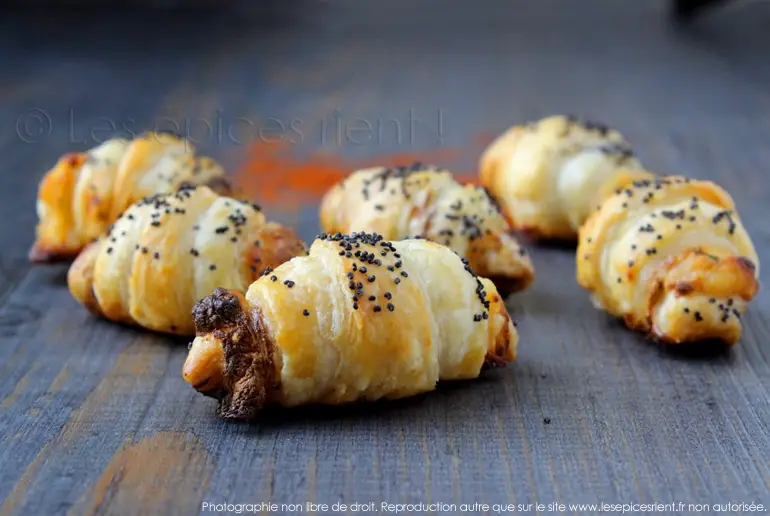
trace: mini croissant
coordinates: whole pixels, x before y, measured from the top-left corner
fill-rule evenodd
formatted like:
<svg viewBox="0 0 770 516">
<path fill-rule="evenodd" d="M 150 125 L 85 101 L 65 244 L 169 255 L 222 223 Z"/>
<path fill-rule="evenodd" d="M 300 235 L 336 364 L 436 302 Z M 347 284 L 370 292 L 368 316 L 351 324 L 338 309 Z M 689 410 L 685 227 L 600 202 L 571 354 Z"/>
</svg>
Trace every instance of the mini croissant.
<svg viewBox="0 0 770 516">
<path fill-rule="evenodd" d="M 511 234 L 511 229 L 494 201 L 482 187 L 459 184 L 449 171 L 432 166 L 416 163 L 408 167 L 372 168 L 355 172 L 331 189 L 323 199 L 320 211 L 321 227 L 328 233 L 375 232 L 390 240 L 420 236 L 447 246 L 461 256 L 468 259 L 471 266 L 477 273 L 492 280 L 500 291 L 505 294 L 527 288 L 534 278 L 534 270 L 530 257 Z"/>
<path fill-rule="evenodd" d="M 596 306 L 624 319 L 630 328 L 649 333 L 661 341 L 673 344 L 711 339 L 733 344 L 739 340 L 741 332 L 740 318 L 748 303 L 757 293 L 759 265 L 757 254 L 728 194 L 714 183 L 673 177 L 636 181 L 614 194 L 590 217 L 581 230 L 577 256 L 577 276 L 579 284 L 590 291 Z"/>
<path fill-rule="evenodd" d="M 263 405 L 342 404 L 358 400 L 397 399 L 433 390 L 438 381 L 476 378 L 484 367 L 501 365 L 515 359 L 518 334 L 492 281 L 477 276 L 464 260 L 442 245 L 419 239 L 389 242 L 374 234 L 336 235 L 320 235 L 310 248 L 309 256 L 296 258 L 267 273 L 250 286 L 246 295 L 220 288 L 196 305 L 194 312 L 196 334 L 183 369 L 183 376 L 197 391 L 219 400 L 218 414 L 226 419 L 254 419 Z"/>
<path fill-rule="evenodd" d="M 118 138 L 108 140 L 85 153 L 71 153 L 61 158 L 54 168 L 45 175 L 39 187 L 37 206 L 38 218 L 37 239 L 29 254 L 31 262 L 49 262 L 73 258 L 89 242 L 103 233 L 127 207 L 143 198 L 154 194 L 172 192 L 184 183 L 208 185 L 220 193 L 229 194 L 231 190 L 221 167 L 210 158 L 197 156 L 191 142 L 171 134 L 158 132 L 145 134 L 131 141 Z"/>
<path fill-rule="evenodd" d="M 159 194 L 145 199 L 129 207 L 107 233 L 86 248 L 73 263 L 68 274 L 68 285 L 73 296 L 95 314 L 120 322 L 139 325 L 152 330 L 181 335 L 194 335 L 194 328 L 190 313 L 195 303 L 218 287 L 244 289 L 267 268 L 276 267 L 292 257 L 306 253 L 305 246 L 290 229 L 267 221 L 257 207 L 216 193 L 209 188 L 186 185 L 173 194 Z"/>
<path fill-rule="evenodd" d="M 494 141 L 483 154 L 480 163 L 481 182 L 500 203 L 513 227 L 539 239 L 575 240 L 580 227 L 589 215 L 617 188 L 636 180 L 653 178 L 652 174 L 644 170 L 627 142 L 619 132 L 599 123 L 584 121 L 572 116 L 553 116 L 530 124 L 513 127 Z"/>
</svg>

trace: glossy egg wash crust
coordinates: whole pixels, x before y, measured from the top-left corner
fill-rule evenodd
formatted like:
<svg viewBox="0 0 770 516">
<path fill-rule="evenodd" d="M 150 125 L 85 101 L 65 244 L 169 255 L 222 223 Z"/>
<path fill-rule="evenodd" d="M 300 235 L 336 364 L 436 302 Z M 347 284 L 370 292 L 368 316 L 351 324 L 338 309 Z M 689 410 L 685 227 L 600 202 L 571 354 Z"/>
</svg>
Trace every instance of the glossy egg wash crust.
<svg viewBox="0 0 770 516">
<path fill-rule="evenodd" d="M 594 209 L 617 188 L 635 180 L 652 178 L 653 174 L 644 170 L 629 143 L 620 133 L 604 124 L 567 115 L 549 117 L 538 121 L 513 127 L 496 139 L 482 155 L 479 166 L 481 181 L 499 202 L 513 227 L 535 238 L 574 241 L 581 226 Z"/>
<path fill-rule="evenodd" d="M 152 330 L 181 335 L 195 335 L 191 312 L 194 304 L 218 287 L 244 289 L 266 269 L 277 266 L 295 256 L 306 254 L 305 246 L 292 230 L 275 223 L 267 221 L 259 206 L 219 195 L 207 187 L 188 185 L 171 194 L 160 194 L 149 197 L 133 205 L 95 242 L 89 245 L 72 264 L 68 274 L 69 288 L 74 297 L 94 313 L 115 321 L 139 325 Z"/>
<path fill-rule="evenodd" d="M 91 241 L 101 236 L 129 206 L 147 196 L 175 191 L 184 184 L 205 185 L 224 195 L 233 195 L 233 190 L 221 166 L 208 157 L 195 155 L 195 144 L 176 135 L 163 132 L 150 132 L 142 135 L 133 140 L 118 138 L 110 139 L 85 153 L 71 153 L 61 158 L 52 170 L 46 174 L 40 184 L 37 202 L 38 223 L 36 241 L 29 253 L 29 259 L 35 263 L 59 261 L 73 258 Z"/>
<path fill-rule="evenodd" d="M 577 256 L 577 276 L 579 284 L 590 291 L 595 305 L 624 320 L 630 328 L 648 333 L 659 340 L 672 344 L 713 339 L 733 344 L 739 340 L 742 328 L 740 318 L 750 300 L 757 294 L 759 267 L 758 256 L 728 194 L 714 183 L 677 177 L 667 177 L 655 180 L 640 180 L 617 190 L 589 219 L 581 230 Z"/>
<path fill-rule="evenodd" d="M 514 360 L 519 336 L 492 281 L 476 275 L 466 261 L 444 246 L 421 238 L 390 242 L 378 234 L 356 233 L 349 235 L 321 235 L 313 242 L 308 256 L 295 258 L 263 274 L 245 293 L 220 288 L 196 305 L 194 312 L 196 332 L 183 372 L 185 379 L 201 393 L 219 399 L 218 414 L 224 418 L 254 419 L 263 405 L 341 404 L 360 400 L 395 399 L 433 390 L 439 381 L 477 378 L 482 370 Z"/>
<path fill-rule="evenodd" d="M 448 170 L 418 162 L 407 166 L 391 167 L 376 167 L 357 171 L 330 189 L 322 201 L 320 211 L 321 227 L 328 233 L 375 232 L 392 241 L 419 236 L 446 246 L 467 260 L 477 273 L 492 280 L 503 295 L 528 288 L 534 278 L 534 268 L 528 254 L 515 238 L 498 205 L 484 187 L 459 184 Z"/>
</svg>

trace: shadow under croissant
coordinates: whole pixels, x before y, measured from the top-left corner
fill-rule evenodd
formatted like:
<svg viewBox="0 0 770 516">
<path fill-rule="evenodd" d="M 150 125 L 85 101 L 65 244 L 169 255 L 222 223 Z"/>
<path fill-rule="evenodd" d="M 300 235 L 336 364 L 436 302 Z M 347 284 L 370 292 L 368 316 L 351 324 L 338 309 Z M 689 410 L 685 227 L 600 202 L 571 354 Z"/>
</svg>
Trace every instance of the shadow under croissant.
<svg viewBox="0 0 770 516">
<path fill-rule="evenodd" d="M 707 361 L 716 364 L 729 365 L 735 357 L 733 346 L 717 339 L 706 340 L 676 344 L 665 343 L 654 337 L 630 330 L 622 320 L 607 314 L 607 325 L 614 331 L 626 331 L 634 337 L 637 350 L 644 352 L 652 351 L 661 358 L 684 361 Z"/>
<path fill-rule="evenodd" d="M 346 423 L 371 420 L 383 415 L 402 417 L 411 419 L 414 410 L 422 412 L 431 407 L 445 413 L 467 407 L 471 397 L 476 399 L 483 388 L 494 389 L 499 383 L 506 380 L 501 375 L 487 371 L 475 379 L 438 382 L 436 390 L 394 400 L 358 401 L 339 405 L 311 404 L 294 407 L 284 407 L 277 405 L 268 405 L 262 408 L 255 419 L 248 420 L 236 419 L 225 419 L 228 424 L 241 424 L 259 431 L 268 428 L 276 428 L 305 423 Z M 211 403 L 210 398 L 206 403 Z"/>
<path fill-rule="evenodd" d="M 61 263 L 50 263 L 42 264 L 43 266 L 38 269 L 42 277 L 44 283 L 57 286 L 58 287 L 67 287 L 67 277 L 70 264 L 65 264 Z"/>
</svg>

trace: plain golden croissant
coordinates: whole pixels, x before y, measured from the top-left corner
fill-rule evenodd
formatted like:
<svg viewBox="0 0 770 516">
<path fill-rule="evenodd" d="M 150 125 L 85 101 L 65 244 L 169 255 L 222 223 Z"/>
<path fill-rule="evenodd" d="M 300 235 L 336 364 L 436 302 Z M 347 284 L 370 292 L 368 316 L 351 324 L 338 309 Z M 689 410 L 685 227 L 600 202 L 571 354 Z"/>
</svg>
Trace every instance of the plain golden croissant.
<svg viewBox="0 0 770 516">
<path fill-rule="evenodd" d="M 194 335 L 194 326 L 190 314 L 195 303 L 218 287 L 244 289 L 268 267 L 275 267 L 292 257 L 306 253 L 306 247 L 290 229 L 268 222 L 256 206 L 217 194 L 207 187 L 186 185 L 173 194 L 159 194 L 145 199 L 129 207 L 108 232 L 84 249 L 71 266 L 68 275 L 69 288 L 74 297 L 94 313 L 115 321 L 139 325 L 152 330 L 181 335 Z"/>
<path fill-rule="evenodd" d="M 219 400 L 218 414 L 224 418 L 253 419 L 263 405 L 341 404 L 354 401 L 401 398 L 433 390 L 438 381 L 476 378 L 485 367 L 501 365 L 514 359 L 519 336 L 492 281 L 476 276 L 466 261 L 442 245 L 420 239 L 389 242 L 376 234 L 363 234 L 319 236 L 312 245 L 308 256 L 293 259 L 259 278 L 244 294 L 220 288 L 196 305 L 193 313 L 197 332 L 183 370 L 184 378 L 198 391 Z"/>
<path fill-rule="evenodd" d="M 714 339 L 733 344 L 741 337 L 741 318 L 747 303 L 757 294 L 759 263 L 755 249 L 737 214 L 731 197 L 714 183 L 675 177 L 636 181 L 614 194 L 590 217 L 581 230 L 577 254 L 577 274 L 579 285 L 591 291 L 596 306 L 624 319 L 630 328 L 649 333 L 663 342 L 672 343 Z"/>
<path fill-rule="evenodd" d="M 554 116 L 529 124 L 513 127 L 494 141 L 483 154 L 480 163 L 481 181 L 499 202 L 513 227 L 536 238 L 574 241 L 583 222 L 615 189 L 636 180 L 653 178 L 652 174 L 644 170 L 625 139 L 619 132 L 599 123 L 584 121 L 572 116 Z"/>
<path fill-rule="evenodd" d="M 63 156 L 51 171 L 47 173 L 40 184 L 37 203 L 38 218 L 37 239 L 29 254 L 32 262 L 48 262 L 73 258 L 89 242 L 103 233 L 128 206 L 152 194 L 173 192 L 183 184 L 205 184 L 222 194 L 230 194 L 231 190 L 222 167 L 209 158 L 195 155 L 194 145 L 189 141 L 169 133 L 152 132 L 144 134 L 131 141 L 118 138 L 108 140 L 85 153 L 73 153 Z"/>
<path fill-rule="evenodd" d="M 499 208 L 483 187 L 459 184 L 449 171 L 433 166 L 416 163 L 410 166 L 389 168 L 381 167 L 357 171 L 328 191 L 321 204 L 320 215 L 322 229 L 328 233 L 376 232 L 389 240 L 397 240 L 415 236 L 420 236 L 445 245 L 469 261 L 471 267 L 480 275 L 491 279 L 502 294 L 524 289 L 531 283 L 534 277 L 533 265 L 526 251 L 511 234 L 511 230 Z"/>
</svg>

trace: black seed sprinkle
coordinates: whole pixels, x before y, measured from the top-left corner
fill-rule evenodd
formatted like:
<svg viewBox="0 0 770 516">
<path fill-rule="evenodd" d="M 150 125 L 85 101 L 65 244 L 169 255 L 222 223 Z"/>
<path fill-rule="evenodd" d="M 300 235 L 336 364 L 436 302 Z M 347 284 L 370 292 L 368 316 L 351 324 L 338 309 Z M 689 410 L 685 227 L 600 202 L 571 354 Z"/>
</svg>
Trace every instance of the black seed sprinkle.
<svg viewBox="0 0 770 516">
<path fill-rule="evenodd" d="M 348 272 L 347 275 L 348 279 L 352 280 L 354 277 L 354 276 L 353 272 Z"/>
<path fill-rule="evenodd" d="M 214 270 L 216 269 L 216 265 L 213 264 L 209 266 L 209 270 L 213 271 Z"/>
<path fill-rule="evenodd" d="M 379 312 L 381 311 L 381 307 L 379 305 L 375 305 L 373 311 L 375 312 Z"/>
<path fill-rule="evenodd" d="M 406 277 L 404 278 L 408 277 L 408 275 L 406 271 L 401 271 L 401 276 Z"/>
<path fill-rule="evenodd" d="M 154 255 L 154 259 L 156 259 L 156 260 L 160 258 L 160 256 L 159 252 L 155 252 Z"/>
<path fill-rule="evenodd" d="M 388 310 L 392 312 L 393 312 L 395 308 L 393 304 L 392 303 L 388 303 L 387 306 Z"/>
<path fill-rule="evenodd" d="M 685 307 L 683 311 L 685 312 L 683 313 L 688 313 L 690 312 L 689 308 Z"/>
<path fill-rule="evenodd" d="M 288 288 L 292 288 L 295 284 L 294 282 L 290 280 L 286 280 L 285 282 L 284 280 L 284 286 L 285 284 Z"/>
<path fill-rule="evenodd" d="M 697 322 L 699 322 L 703 320 L 702 316 L 701 316 L 700 312 L 696 311 L 694 314 L 695 320 Z"/>
<path fill-rule="evenodd" d="M 228 231 L 230 227 L 226 226 L 222 226 L 217 228 L 216 227 L 215 232 L 218 234 L 222 234 Z"/>
<path fill-rule="evenodd" d="M 197 257 L 199 254 L 198 250 L 197 250 L 193 248 L 193 249 L 190 250 L 190 254 Z"/>
<path fill-rule="evenodd" d="M 306 309 L 304 309 L 302 313 L 303 313 L 304 316 L 309 316 L 310 314 L 310 312 Z"/>
<path fill-rule="evenodd" d="M 476 322 L 480 322 L 482 320 L 482 316 L 478 314 L 475 314 L 473 319 L 475 323 Z"/>
<path fill-rule="evenodd" d="M 113 248 L 112 247 L 108 247 L 106 250 L 107 254 L 111 254 L 113 250 Z"/>
<path fill-rule="evenodd" d="M 372 295 L 370 296 L 369 296 L 368 300 L 370 301 L 374 301 L 376 300 L 376 296 Z"/>
<path fill-rule="evenodd" d="M 482 318 L 485 320 L 487 320 L 489 316 L 487 312 L 483 312 L 485 313 L 482 313 Z"/>
<path fill-rule="evenodd" d="M 148 248 L 146 247 L 142 247 L 141 251 L 143 254 L 147 254 L 148 252 Z"/>
<path fill-rule="evenodd" d="M 394 281 L 395 284 L 399 284 L 401 280 L 399 279 L 401 278 L 395 278 Z"/>
<path fill-rule="evenodd" d="M 362 274 L 366 274 L 368 269 L 365 266 L 361 266 L 363 267 L 359 267 L 361 268 L 359 269 Z"/>
<path fill-rule="evenodd" d="M 277 276 L 273 275 L 271 277 L 270 275 L 270 280 L 273 282 L 277 281 Z"/>
<path fill-rule="evenodd" d="M 353 305 L 352 305 L 354 310 L 358 310 L 359 306 L 357 303 L 353 303 Z"/>
</svg>

